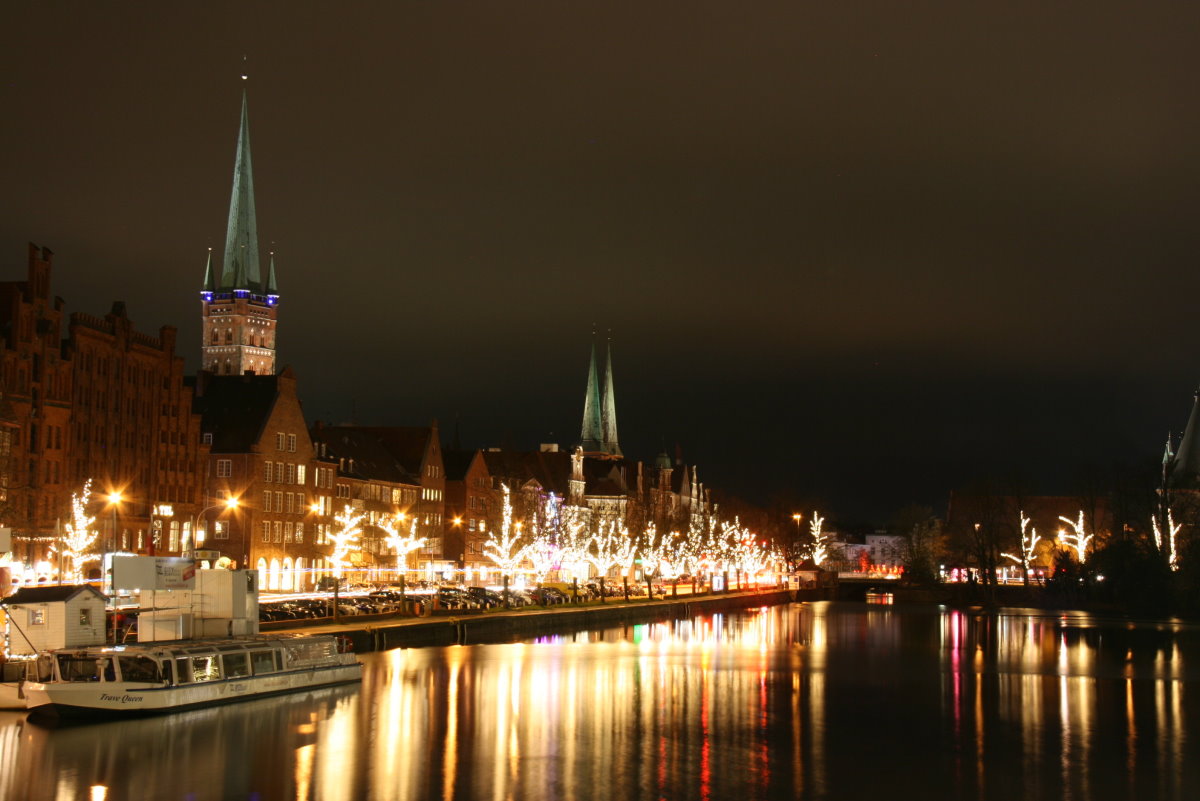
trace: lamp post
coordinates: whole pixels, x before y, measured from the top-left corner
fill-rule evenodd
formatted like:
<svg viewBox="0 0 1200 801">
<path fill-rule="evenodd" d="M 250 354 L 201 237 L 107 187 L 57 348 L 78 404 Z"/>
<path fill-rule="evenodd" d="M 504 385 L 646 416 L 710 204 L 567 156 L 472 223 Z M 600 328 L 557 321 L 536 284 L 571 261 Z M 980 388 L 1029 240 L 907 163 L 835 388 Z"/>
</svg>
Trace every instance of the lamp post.
<svg viewBox="0 0 1200 801">
<path fill-rule="evenodd" d="M 106 615 L 109 606 L 111 606 L 112 616 L 111 634 L 109 634 L 109 628 L 106 624 L 106 640 L 116 644 L 117 628 L 117 618 L 112 571 L 111 552 L 117 548 L 116 536 L 118 523 L 118 506 L 123 498 L 121 492 L 113 490 L 107 497 L 110 504 L 112 515 L 110 539 L 106 540 L 102 562 L 102 582 L 104 586 L 106 599 Z"/>
<path fill-rule="evenodd" d="M 230 495 L 223 501 L 203 509 L 195 515 L 192 529 L 189 541 L 189 548 L 185 549 L 187 558 L 195 559 L 195 555 L 200 518 L 209 511 L 216 509 L 226 509 L 231 510 L 239 507 L 239 500 L 235 497 Z"/>
</svg>

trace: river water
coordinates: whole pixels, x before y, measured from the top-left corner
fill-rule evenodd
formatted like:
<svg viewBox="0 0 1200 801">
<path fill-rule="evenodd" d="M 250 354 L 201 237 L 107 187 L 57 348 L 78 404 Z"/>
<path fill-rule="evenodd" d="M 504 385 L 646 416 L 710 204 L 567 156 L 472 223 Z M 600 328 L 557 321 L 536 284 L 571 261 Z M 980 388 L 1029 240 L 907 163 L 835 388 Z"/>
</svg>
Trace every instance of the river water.
<svg viewBox="0 0 1200 801">
<path fill-rule="evenodd" d="M 410 649 L 365 655 L 364 684 L 143 720 L 45 728 L 14 714 L 0 715 L 0 799 L 102 799 L 380 799 L 688 799 L 865 798 L 1044 799 L 1195 799 L 1200 786 L 1200 627 L 1167 621 L 1136 622 L 1024 610 L 986 614 L 940 608 L 819 603 L 790 605 L 669 622 L 571 634 L 521 643 Z"/>
</svg>

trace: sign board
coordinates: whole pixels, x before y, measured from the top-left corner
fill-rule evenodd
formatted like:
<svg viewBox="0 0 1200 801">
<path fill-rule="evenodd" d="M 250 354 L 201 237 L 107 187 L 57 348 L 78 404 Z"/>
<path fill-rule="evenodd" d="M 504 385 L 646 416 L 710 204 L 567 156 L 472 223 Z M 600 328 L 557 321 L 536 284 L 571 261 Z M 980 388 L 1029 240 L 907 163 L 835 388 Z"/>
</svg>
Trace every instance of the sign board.
<svg viewBox="0 0 1200 801">
<path fill-rule="evenodd" d="M 193 589 L 195 581 L 195 562 L 191 559 L 172 557 L 128 556 L 114 556 L 112 560 L 113 566 L 113 587 L 118 590 L 166 590 Z"/>
<path fill-rule="evenodd" d="M 221 553 L 219 550 L 211 549 L 198 549 L 194 551 L 195 560 L 215 562 L 221 558 Z"/>
</svg>

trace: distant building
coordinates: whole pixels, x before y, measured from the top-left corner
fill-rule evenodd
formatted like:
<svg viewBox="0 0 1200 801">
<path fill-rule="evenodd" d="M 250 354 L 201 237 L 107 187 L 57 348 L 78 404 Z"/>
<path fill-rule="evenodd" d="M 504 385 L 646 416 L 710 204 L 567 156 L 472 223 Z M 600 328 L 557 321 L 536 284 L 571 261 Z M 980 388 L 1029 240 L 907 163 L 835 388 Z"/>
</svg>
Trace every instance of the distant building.
<svg viewBox="0 0 1200 801">
<path fill-rule="evenodd" d="M 622 454 L 618 440 L 611 342 L 607 344 L 603 384 L 601 385 L 597 369 L 595 345 L 592 345 L 584 407 L 581 435 L 581 447 L 587 455 L 604 455 L 620 458 Z"/>
</svg>

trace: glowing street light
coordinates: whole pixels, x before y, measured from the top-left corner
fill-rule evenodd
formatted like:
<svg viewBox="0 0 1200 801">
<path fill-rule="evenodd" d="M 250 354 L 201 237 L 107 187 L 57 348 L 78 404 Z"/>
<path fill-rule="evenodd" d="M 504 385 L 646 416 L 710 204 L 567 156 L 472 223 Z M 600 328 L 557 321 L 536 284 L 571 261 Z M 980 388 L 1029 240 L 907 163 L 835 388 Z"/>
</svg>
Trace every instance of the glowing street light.
<svg viewBox="0 0 1200 801">
<path fill-rule="evenodd" d="M 200 518 L 206 513 L 215 509 L 232 510 L 239 507 L 239 499 L 231 495 L 223 501 L 203 509 L 194 517 L 192 529 L 189 541 L 189 547 L 185 549 L 186 557 L 194 559 L 196 547 L 198 539 L 199 525 Z"/>
</svg>

